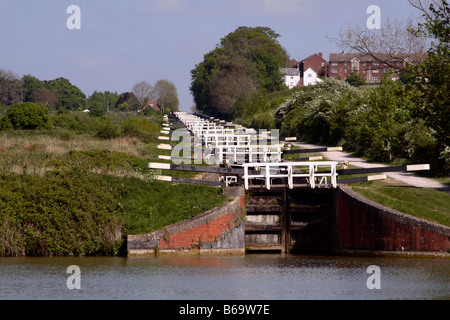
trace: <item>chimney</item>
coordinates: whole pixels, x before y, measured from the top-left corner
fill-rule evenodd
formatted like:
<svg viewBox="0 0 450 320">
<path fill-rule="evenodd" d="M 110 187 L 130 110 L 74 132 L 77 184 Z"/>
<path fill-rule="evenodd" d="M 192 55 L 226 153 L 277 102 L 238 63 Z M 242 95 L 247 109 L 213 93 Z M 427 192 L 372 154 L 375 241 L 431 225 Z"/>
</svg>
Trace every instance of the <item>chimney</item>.
<svg viewBox="0 0 450 320">
<path fill-rule="evenodd" d="M 322 52 L 319 52 L 318 54 L 322 59 Z"/>
</svg>

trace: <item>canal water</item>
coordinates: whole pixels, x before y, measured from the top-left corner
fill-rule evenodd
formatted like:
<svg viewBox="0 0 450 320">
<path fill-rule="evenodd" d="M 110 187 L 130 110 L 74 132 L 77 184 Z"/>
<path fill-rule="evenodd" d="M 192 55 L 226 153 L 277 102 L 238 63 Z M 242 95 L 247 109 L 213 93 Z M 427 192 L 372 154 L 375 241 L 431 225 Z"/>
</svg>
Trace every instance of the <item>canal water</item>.
<svg viewBox="0 0 450 320">
<path fill-rule="evenodd" d="M 80 257 L 54 258 L 44 257 L 30 258 L 0 258 L 0 300 L 16 299 L 60 300 L 96 299 L 145 300 L 317 300 L 340 300 L 433 299 L 450 299 L 450 259 L 381 258 L 287 255 L 262 255 L 258 254 L 233 257 Z M 77 266 L 79 273 L 66 270 L 72 265 Z M 378 267 L 376 271 L 370 266 Z"/>
</svg>

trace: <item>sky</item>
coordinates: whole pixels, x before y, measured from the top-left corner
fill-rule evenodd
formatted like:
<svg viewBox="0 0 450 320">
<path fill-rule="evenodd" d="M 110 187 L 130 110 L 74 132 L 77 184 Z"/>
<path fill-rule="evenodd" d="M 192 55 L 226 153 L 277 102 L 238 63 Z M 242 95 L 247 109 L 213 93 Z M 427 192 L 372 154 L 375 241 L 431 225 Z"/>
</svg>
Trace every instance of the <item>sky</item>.
<svg viewBox="0 0 450 320">
<path fill-rule="evenodd" d="M 61 77 L 66 78 L 89 96 L 95 91 L 108 91 L 120 93 L 131 91 L 134 84 L 144 80 L 153 85 L 160 79 L 170 80 L 177 87 L 181 111 L 189 111 L 194 104 L 189 88 L 191 81 L 191 70 L 203 60 L 203 56 L 217 46 L 221 39 L 241 26 L 255 27 L 260 26 L 269 27 L 281 36 L 277 40 L 287 51 L 291 59 L 301 60 L 320 51 L 327 61 L 329 53 L 341 51 L 331 39 L 338 37 L 338 32 L 352 25 L 365 26 L 366 20 L 372 15 L 366 11 L 370 5 L 378 5 L 381 11 L 381 21 L 393 17 L 405 22 L 408 16 L 419 17 L 419 13 L 405 0 L 127 0 L 0 0 L 0 69 L 13 72 L 19 77 L 29 74 L 43 80 L 51 80 Z M 80 29 L 69 29 L 66 21 L 72 22 L 73 11 L 66 12 L 71 4 L 79 7 Z"/>
</svg>

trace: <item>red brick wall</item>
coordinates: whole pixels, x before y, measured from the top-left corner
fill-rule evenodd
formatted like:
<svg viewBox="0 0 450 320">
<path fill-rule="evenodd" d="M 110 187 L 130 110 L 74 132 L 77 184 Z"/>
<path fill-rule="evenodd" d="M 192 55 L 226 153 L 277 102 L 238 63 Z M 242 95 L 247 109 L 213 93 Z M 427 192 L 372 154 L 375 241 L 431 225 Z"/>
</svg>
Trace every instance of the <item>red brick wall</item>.
<svg viewBox="0 0 450 320">
<path fill-rule="evenodd" d="M 324 71 L 326 74 L 327 70 L 327 61 L 324 59 L 318 54 L 315 54 L 305 59 L 301 62 L 301 66 L 302 72 L 305 72 L 310 67 L 319 75 L 322 68 L 324 68 Z"/>
<path fill-rule="evenodd" d="M 233 220 L 233 213 L 230 212 L 214 220 L 177 233 L 171 234 L 166 237 L 161 238 L 159 244 L 161 250 L 170 249 L 189 248 L 202 242 L 209 241 L 215 241 L 222 233 L 223 229 L 230 229 L 234 225 Z"/>
<path fill-rule="evenodd" d="M 434 252 L 450 250 L 450 228 L 438 225 L 385 208 L 363 200 L 358 195 L 358 198 L 350 198 L 348 191 L 344 192 L 340 191 L 337 198 L 336 217 L 336 228 L 337 245 L 339 250 L 365 250 L 388 251 L 429 251 Z"/>
</svg>

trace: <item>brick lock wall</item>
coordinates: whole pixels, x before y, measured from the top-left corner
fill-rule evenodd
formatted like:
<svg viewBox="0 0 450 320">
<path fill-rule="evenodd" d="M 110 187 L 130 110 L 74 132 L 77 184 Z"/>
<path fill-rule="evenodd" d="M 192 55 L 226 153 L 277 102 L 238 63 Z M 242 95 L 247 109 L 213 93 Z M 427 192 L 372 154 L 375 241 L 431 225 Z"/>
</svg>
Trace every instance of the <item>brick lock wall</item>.
<svg viewBox="0 0 450 320">
<path fill-rule="evenodd" d="M 225 229 L 230 230 L 234 225 L 232 212 L 228 212 L 228 213 L 212 221 L 172 234 L 167 237 L 160 238 L 159 245 L 161 250 L 168 249 L 178 249 L 183 248 L 190 249 L 192 246 L 200 244 L 203 242 L 215 242 Z"/>
<path fill-rule="evenodd" d="M 346 189 L 344 192 L 342 189 L 338 191 L 336 213 L 335 229 L 336 233 L 338 250 L 360 250 L 383 251 L 404 251 L 433 252 L 446 251 L 450 250 L 450 228 L 436 224 L 404 214 L 394 210 L 386 208 L 365 199 L 353 192 Z"/>
<path fill-rule="evenodd" d="M 234 194 L 228 203 L 221 207 L 215 208 L 196 217 L 189 219 L 150 233 L 135 235 L 128 235 L 127 240 L 128 255 L 135 255 L 150 254 L 156 250 L 177 250 L 203 249 L 222 249 L 234 251 L 241 251 L 245 249 L 244 236 L 244 229 L 241 222 L 245 203 L 245 193 L 241 190 L 237 190 L 239 194 Z"/>
</svg>

